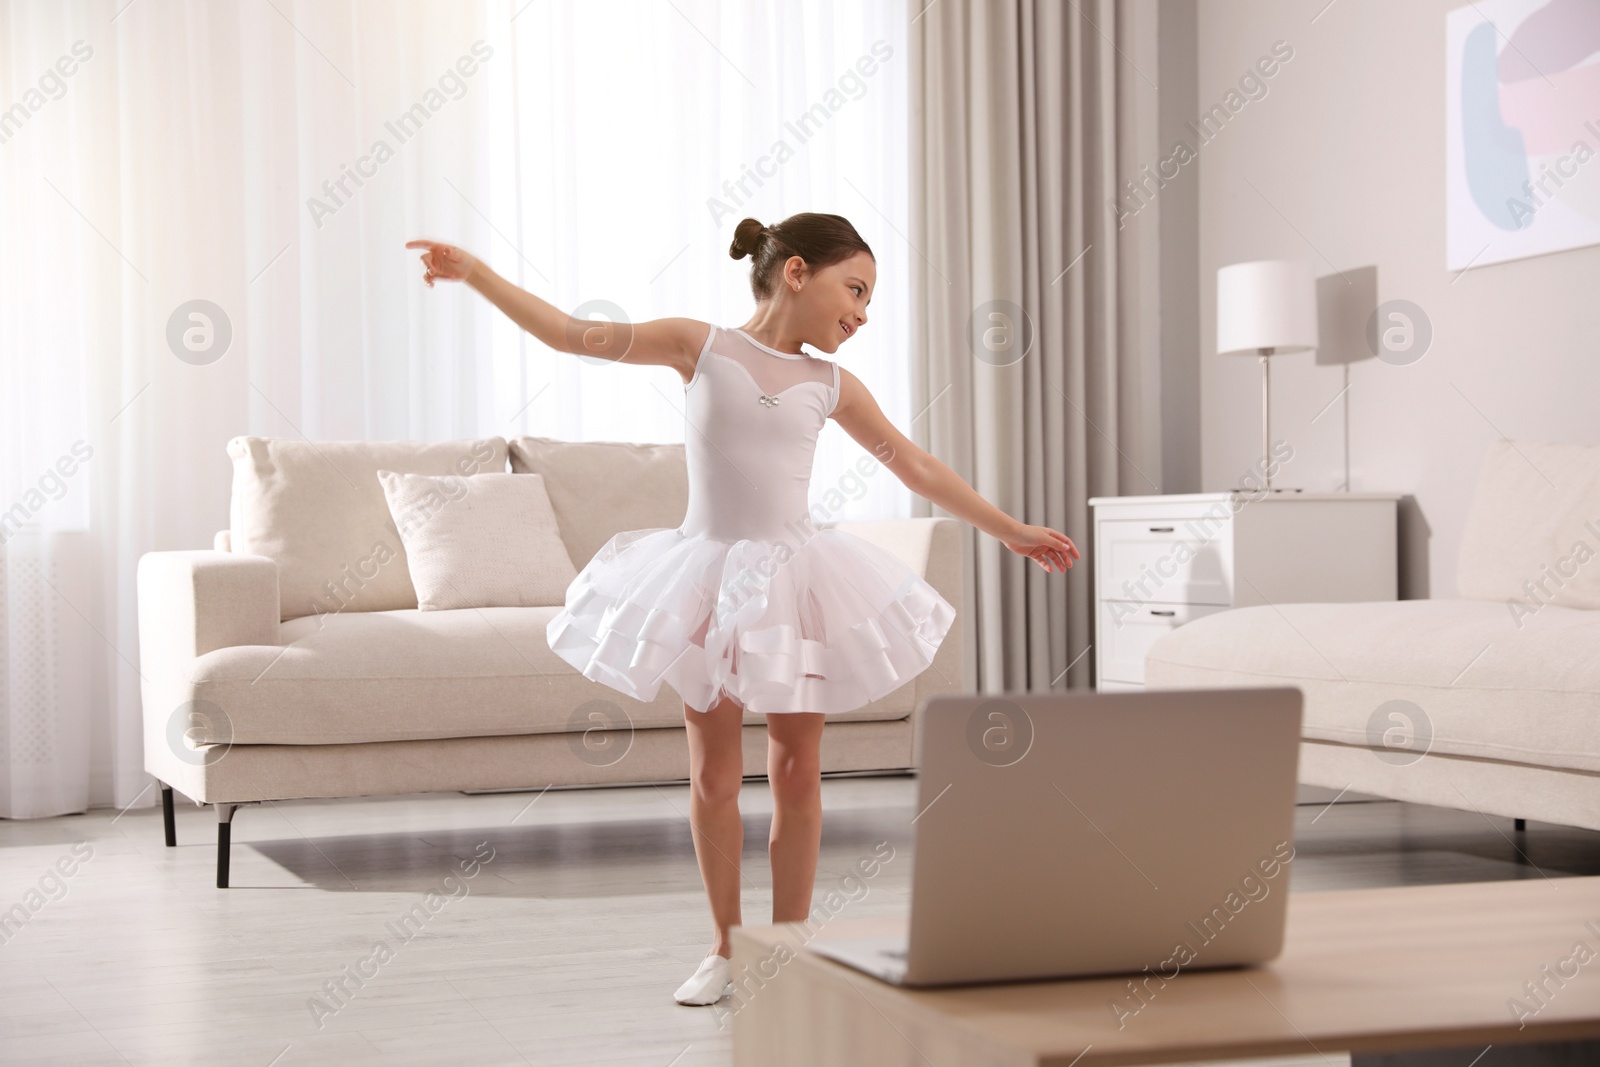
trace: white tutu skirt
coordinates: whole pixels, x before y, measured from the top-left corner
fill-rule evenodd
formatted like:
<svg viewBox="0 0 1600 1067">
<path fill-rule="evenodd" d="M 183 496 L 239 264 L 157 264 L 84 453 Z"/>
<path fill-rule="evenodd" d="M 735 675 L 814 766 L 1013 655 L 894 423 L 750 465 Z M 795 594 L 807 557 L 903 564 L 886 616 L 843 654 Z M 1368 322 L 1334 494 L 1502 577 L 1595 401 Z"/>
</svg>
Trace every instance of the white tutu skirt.
<svg viewBox="0 0 1600 1067">
<path fill-rule="evenodd" d="M 956 617 L 952 605 L 892 552 L 834 527 L 820 530 L 797 547 L 785 541 L 741 540 L 731 542 L 684 534 L 680 528 L 655 528 L 620 532 L 609 540 L 568 586 L 564 607 L 547 624 L 550 649 L 586 676 L 642 701 L 653 701 L 664 681 L 694 710 L 707 711 L 724 691 L 753 713 L 843 712 L 888 695 L 927 668 Z"/>
</svg>

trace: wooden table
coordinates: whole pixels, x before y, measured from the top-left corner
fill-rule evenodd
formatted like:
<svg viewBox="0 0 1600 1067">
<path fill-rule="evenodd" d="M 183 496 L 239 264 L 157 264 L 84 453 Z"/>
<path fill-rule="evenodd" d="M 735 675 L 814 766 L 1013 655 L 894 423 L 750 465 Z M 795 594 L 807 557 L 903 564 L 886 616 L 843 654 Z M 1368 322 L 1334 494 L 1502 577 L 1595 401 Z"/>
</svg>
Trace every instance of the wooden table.
<svg viewBox="0 0 1600 1067">
<path fill-rule="evenodd" d="M 806 940 L 904 933 L 904 918 L 851 918 L 847 909 L 821 924 L 732 928 L 734 994 L 713 1009 L 733 1028 L 734 1063 L 740 1067 L 1040 1065 L 1086 1067 L 1277 1056 L 1352 1053 L 1355 1065 L 1442 1062 L 1424 1054 L 1379 1056 L 1424 1049 L 1469 1048 L 1463 1067 L 1486 1046 L 1496 1046 L 1477 1066 L 1546 1063 L 1600 1063 L 1600 877 L 1544 877 L 1532 872 L 1526 880 L 1290 894 L 1285 951 L 1264 967 L 1182 971 L 1164 983 L 1152 975 L 1141 1003 L 1126 976 L 913 990 L 893 986 L 803 949 Z M 1528 995 L 1527 982 L 1545 985 L 1544 1004 Z M 1521 1024 L 1510 1006 L 1514 997 L 1529 1006 Z M 1573 953 L 1581 942 L 1591 955 L 1587 963 Z"/>
</svg>

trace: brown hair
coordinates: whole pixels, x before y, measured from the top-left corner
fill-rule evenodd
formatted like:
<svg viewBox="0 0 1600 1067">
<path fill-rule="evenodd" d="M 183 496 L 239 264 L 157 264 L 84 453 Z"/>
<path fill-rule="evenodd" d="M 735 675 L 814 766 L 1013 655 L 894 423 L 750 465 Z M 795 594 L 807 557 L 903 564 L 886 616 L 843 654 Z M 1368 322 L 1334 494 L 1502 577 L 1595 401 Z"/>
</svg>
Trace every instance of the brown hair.
<svg viewBox="0 0 1600 1067">
<path fill-rule="evenodd" d="M 750 283 L 753 294 L 759 303 L 771 298 L 779 282 L 783 265 L 792 256 L 800 256 L 810 270 L 818 270 L 842 261 L 859 252 L 872 255 L 871 250 L 848 220 L 838 215 L 806 212 L 793 215 L 773 226 L 764 226 L 756 219 L 747 217 L 737 225 L 729 254 L 734 260 L 752 256 Z"/>
</svg>

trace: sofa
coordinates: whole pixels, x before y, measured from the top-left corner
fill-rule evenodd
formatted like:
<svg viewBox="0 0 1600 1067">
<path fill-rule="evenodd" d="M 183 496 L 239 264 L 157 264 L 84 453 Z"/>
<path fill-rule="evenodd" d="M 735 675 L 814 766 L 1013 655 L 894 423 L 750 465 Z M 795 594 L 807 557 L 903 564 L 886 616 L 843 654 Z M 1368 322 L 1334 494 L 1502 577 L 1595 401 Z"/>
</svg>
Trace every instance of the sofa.
<svg viewBox="0 0 1600 1067">
<path fill-rule="evenodd" d="M 535 437 L 439 442 L 325 442 L 239 436 L 227 444 L 234 469 L 228 529 L 218 532 L 211 550 L 150 551 L 139 559 L 136 575 L 145 767 L 161 786 L 167 846 L 175 845 L 174 792 L 217 810 L 217 886 L 228 887 L 230 824 L 240 805 L 288 799 L 685 781 L 689 774 L 683 702 L 667 685 L 645 703 L 584 676 L 550 651 L 545 626 L 561 605 L 421 610 L 377 470 L 438 475 L 506 471 L 541 475 L 568 555 L 579 570 L 617 530 L 679 526 L 688 505 L 683 445 L 565 442 Z M 961 528 L 954 518 L 920 518 L 871 522 L 827 522 L 895 553 L 957 609 L 957 619 L 929 668 L 909 683 L 863 707 L 827 716 L 820 747 L 823 772 L 898 772 L 913 768 L 923 703 L 932 695 L 963 690 Z M 745 713 L 745 774 L 765 774 L 765 718 Z"/>
<path fill-rule="evenodd" d="M 1305 694 L 1300 782 L 1511 818 L 1524 830 L 1526 818 L 1600 830 L 1600 447 L 1499 440 L 1486 449 L 1460 542 L 1454 598 L 1369 602 L 1258 605 L 1209 615 L 1174 630 L 1150 646 L 1145 660 L 1148 687 L 1173 688 L 1295 685 Z"/>
</svg>

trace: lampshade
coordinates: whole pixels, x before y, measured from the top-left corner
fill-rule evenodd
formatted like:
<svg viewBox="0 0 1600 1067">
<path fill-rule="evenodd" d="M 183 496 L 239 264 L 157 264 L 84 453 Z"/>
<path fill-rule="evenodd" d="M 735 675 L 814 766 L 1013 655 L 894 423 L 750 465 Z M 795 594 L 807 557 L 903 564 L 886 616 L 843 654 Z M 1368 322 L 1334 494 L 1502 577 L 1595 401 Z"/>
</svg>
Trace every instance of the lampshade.
<svg viewBox="0 0 1600 1067">
<path fill-rule="evenodd" d="M 1316 286 L 1312 266 L 1308 261 L 1284 260 L 1264 260 L 1232 264 L 1217 271 L 1217 354 L 1260 354 L 1260 349 L 1272 349 L 1272 355 L 1316 349 L 1319 343 Z"/>
</svg>

